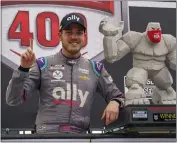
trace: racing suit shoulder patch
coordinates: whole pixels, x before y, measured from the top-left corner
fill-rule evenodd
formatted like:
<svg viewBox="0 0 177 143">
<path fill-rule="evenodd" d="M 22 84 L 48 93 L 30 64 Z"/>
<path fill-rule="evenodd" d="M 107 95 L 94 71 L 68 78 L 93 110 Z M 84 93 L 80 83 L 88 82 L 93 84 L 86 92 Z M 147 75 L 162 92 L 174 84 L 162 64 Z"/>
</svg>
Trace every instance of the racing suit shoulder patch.
<svg viewBox="0 0 177 143">
<path fill-rule="evenodd" d="M 47 58 L 45 57 L 40 57 L 42 58 L 38 58 L 36 61 L 41 70 L 45 69 L 47 67 L 48 63 Z"/>
<path fill-rule="evenodd" d="M 90 61 L 94 72 L 95 72 L 97 76 L 100 76 L 102 68 L 103 68 L 103 64 L 99 62 L 95 61 L 91 61 L 93 60 Z"/>
</svg>

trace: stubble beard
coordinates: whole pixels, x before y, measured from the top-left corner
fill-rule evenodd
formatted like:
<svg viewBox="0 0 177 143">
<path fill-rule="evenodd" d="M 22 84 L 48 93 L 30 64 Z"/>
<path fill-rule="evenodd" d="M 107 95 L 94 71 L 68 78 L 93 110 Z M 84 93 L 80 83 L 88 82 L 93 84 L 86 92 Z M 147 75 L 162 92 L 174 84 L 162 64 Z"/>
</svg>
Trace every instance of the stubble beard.
<svg viewBox="0 0 177 143">
<path fill-rule="evenodd" d="M 64 44 L 63 43 L 63 47 L 69 54 L 73 55 L 77 55 L 76 54 L 80 53 L 81 47 L 80 48 L 78 44 L 76 47 L 71 44 L 66 45 Z"/>
</svg>

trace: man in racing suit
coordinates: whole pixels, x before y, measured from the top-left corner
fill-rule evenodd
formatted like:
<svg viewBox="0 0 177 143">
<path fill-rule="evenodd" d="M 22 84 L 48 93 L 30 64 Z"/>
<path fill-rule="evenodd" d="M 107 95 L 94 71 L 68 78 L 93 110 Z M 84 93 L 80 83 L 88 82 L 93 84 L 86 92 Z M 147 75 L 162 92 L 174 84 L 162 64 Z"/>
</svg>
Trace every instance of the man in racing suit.
<svg viewBox="0 0 177 143">
<path fill-rule="evenodd" d="M 13 106 L 19 105 L 33 95 L 34 91 L 38 90 L 40 95 L 39 104 L 39 108 L 35 123 L 37 133 L 56 133 L 60 132 L 79 133 L 83 133 L 89 129 L 90 121 L 90 114 L 95 92 L 99 92 L 108 104 L 101 118 L 106 120 L 106 124 L 109 124 L 118 118 L 119 107 L 123 106 L 124 96 L 115 85 L 111 77 L 105 69 L 102 63 L 88 60 L 81 56 L 80 51 L 83 41 L 82 37 L 86 27 L 85 26 L 81 17 L 75 13 L 72 13 L 65 16 L 62 21 L 60 33 L 62 44 L 62 50 L 54 55 L 46 57 L 42 57 L 36 60 L 35 61 L 35 56 L 32 50 L 32 43 L 29 49 L 21 57 L 21 64 L 19 68 L 15 70 L 9 83 L 6 94 L 6 101 L 8 105 Z M 79 18 L 79 22 L 74 19 L 67 21 L 68 17 L 74 17 Z M 69 36 L 72 38 L 68 41 L 66 40 Z M 71 36 L 74 32 L 75 36 Z"/>
</svg>

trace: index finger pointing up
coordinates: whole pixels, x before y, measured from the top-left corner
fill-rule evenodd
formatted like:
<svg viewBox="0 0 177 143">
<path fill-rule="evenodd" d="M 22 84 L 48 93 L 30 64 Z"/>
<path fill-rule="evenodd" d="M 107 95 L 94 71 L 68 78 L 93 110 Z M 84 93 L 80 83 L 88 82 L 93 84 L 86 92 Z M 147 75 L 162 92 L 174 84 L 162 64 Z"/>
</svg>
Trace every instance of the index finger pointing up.
<svg viewBox="0 0 177 143">
<path fill-rule="evenodd" d="M 32 51 L 33 49 L 33 39 L 31 37 L 30 42 L 30 47 Z"/>
</svg>

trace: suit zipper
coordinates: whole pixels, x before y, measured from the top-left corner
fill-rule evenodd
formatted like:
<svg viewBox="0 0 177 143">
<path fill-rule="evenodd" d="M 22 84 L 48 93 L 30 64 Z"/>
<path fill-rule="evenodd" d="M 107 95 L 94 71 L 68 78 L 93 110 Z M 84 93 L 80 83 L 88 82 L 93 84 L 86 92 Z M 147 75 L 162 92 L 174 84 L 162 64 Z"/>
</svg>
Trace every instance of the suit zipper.
<svg viewBox="0 0 177 143">
<path fill-rule="evenodd" d="M 73 68 L 73 64 L 71 67 L 71 103 L 70 116 L 69 122 L 70 124 L 72 113 L 72 108 L 73 94 L 73 80 L 72 82 L 73 78 L 72 80 Z"/>
</svg>

